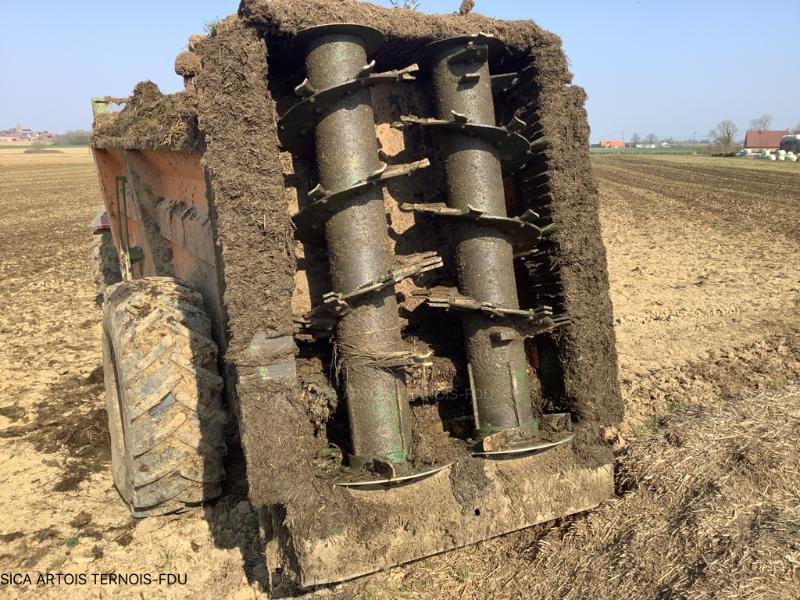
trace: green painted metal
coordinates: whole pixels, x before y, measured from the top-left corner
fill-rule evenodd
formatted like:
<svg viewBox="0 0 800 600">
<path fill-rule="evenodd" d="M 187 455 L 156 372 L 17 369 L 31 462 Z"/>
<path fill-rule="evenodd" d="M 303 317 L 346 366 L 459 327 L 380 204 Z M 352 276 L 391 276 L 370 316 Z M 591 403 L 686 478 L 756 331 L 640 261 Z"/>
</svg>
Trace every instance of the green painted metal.
<svg viewBox="0 0 800 600">
<path fill-rule="evenodd" d="M 107 103 L 104 98 L 99 98 L 95 97 L 91 99 L 92 105 L 92 113 L 94 118 L 99 114 L 109 113 L 109 108 Z"/>
<path fill-rule="evenodd" d="M 309 89 L 335 90 L 344 84 L 350 94 L 333 94 L 320 118 L 307 125 L 313 129 L 320 186 L 312 193 L 317 205 L 303 213 L 318 215 L 301 226 L 323 223 L 334 294 L 349 295 L 348 310 L 338 321 L 335 338 L 339 373 L 346 396 L 352 447 L 349 466 L 374 468 L 391 478 L 410 471 L 407 459 L 412 440 L 410 409 L 403 368 L 389 368 L 386 361 L 407 350 L 401 337 L 394 283 L 374 288 L 375 282 L 386 279 L 392 268 L 383 197 L 379 184 L 392 172 L 379 161 L 373 111 L 369 89 L 361 86 L 351 91 L 351 82 L 371 67 L 367 62 L 371 40 L 382 38 L 381 33 L 365 27 L 344 24 L 312 29 L 299 34 L 307 42 L 306 63 Z M 355 296 L 351 292 L 370 287 L 370 293 Z M 324 204 L 325 211 L 316 214 L 316 208 Z M 295 112 L 307 103 L 303 100 Z M 428 166 L 426 160 L 417 167 Z"/>
<path fill-rule="evenodd" d="M 132 265 L 144 260 L 144 252 L 143 248 L 137 245 L 131 246 L 128 225 L 128 218 L 126 197 L 127 195 L 127 178 L 124 176 L 116 176 L 115 180 L 117 227 L 119 252 L 121 260 L 123 278 L 129 281 L 132 277 Z"/>
<path fill-rule="evenodd" d="M 134 264 L 143 260 L 144 260 L 144 252 L 143 248 L 137 245 L 129 246 L 129 251 L 128 251 L 130 263 Z"/>
<path fill-rule="evenodd" d="M 441 147 L 447 183 L 447 207 L 438 209 L 442 214 L 455 215 L 460 219 L 454 229 L 459 293 L 481 305 L 491 304 L 507 314 L 498 318 L 478 312 L 465 313 L 462 324 L 467 354 L 476 433 L 480 437 L 503 431 L 522 432 L 534 437 L 538 427 L 531 397 L 531 387 L 523 336 L 519 334 L 507 315 L 520 313 L 513 263 L 514 249 L 513 231 L 524 227 L 538 233 L 530 238 L 541 238 L 541 230 L 534 224 L 507 216 L 501 162 L 519 155 L 523 160 L 529 154 L 530 142 L 516 132 L 518 119 L 506 128 L 497 127 L 489 62 L 490 56 L 500 54 L 504 49 L 502 42 L 487 35 L 457 37 L 433 42 L 420 54 L 430 73 L 437 114 L 435 119 L 403 119 L 408 123 L 435 126 L 442 130 Z"/>
</svg>

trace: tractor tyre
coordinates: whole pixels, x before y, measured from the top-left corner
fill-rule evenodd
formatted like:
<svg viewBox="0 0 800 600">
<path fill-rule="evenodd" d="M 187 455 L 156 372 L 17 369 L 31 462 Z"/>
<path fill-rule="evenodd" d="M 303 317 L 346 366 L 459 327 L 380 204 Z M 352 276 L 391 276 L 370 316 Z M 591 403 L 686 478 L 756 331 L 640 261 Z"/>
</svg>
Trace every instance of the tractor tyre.
<svg viewBox="0 0 800 600">
<path fill-rule="evenodd" d="M 110 231 L 106 230 L 93 236 L 90 255 L 90 262 L 96 289 L 95 301 L 98 306 L 102 306 L 104 292 L 106 288 L 117 283 L 122 280 L 119 258 Z"/>
<path fill-rule="evenodd" d="M 225 431 L 227 418 L 221 399 L 223 380 L 218 374 L 217 347 L 211 337 L 211 322 L 200 294 L 171 278 L 155 277 L 119 283 L 107 289 L 103 309 L 103 341 L 106 399 L 112 450 L 112 471 L 114 484 L 136 518 L 185 511 L 220 495 L 224 473 L 222 459 L 225 453 Z"/>
</svg>

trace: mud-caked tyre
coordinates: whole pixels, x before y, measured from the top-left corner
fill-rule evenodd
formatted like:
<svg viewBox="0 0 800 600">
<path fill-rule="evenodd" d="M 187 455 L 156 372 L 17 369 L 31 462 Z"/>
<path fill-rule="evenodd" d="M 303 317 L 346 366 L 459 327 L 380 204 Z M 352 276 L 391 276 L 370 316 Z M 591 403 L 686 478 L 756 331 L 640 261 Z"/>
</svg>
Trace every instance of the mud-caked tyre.
<svg viewBox="0 0 800 600">
<path fill-rule="evenodd" d="M 174 279 L 154 277 L 119 283 L 106 289 L 103 310 L 103 340 L 106 401 L 111 441 L 113 482 L 135 518 L 186 511 L 220 495 L 224 473 L 222 461 L 225 451 L 226 416 L 221 399 L 223 380 L 218 374 L 217 347 L 211 337 L 211 322 L 200 295 Z"/>
<path fill-rule="evenodd" d="M 98 306 L 102 306 L 105 290 L 110 286 L 118 283 L 122 280 L 120 263 L 110 230 L 104 230 L 92 236 L 92 242 L 90 250 L 90 264 L 96 291 L 95 301 Z"/>
</svg>

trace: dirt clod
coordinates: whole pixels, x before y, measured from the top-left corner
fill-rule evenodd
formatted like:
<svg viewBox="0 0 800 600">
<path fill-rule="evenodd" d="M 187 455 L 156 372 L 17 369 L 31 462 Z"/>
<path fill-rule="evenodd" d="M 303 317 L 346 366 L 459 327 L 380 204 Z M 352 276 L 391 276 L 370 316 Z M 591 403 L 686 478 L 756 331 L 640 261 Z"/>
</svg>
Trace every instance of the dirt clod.
<svg viewBox="0 0 800 600">
<path fill-rule="evenodd" d="M 84 511 L 81 511 L 70 521 L 70 525 L 75 528 L 80 529 L 84 528 L 90 524 L 92 520 L 92 516 L 88 513 Z"/>
<path fill-rule="evenodd" d="M 0 407 L 0 415 L 4 416 L 12 421 L 16 421 L 22 419 L 25 415 L 27 411 L 24 407 L 19 406 L 15 405 L 10 405 L 8 406 Z"/>
<path fill-rule="evenodd" d="M 176 57 L 174 66 L 176 74 L 177 74 L 186 78 L 190 78 L 199 74 L 202 68 L 200 57 L 193 52 L 181 52 Z"/>
</svg>

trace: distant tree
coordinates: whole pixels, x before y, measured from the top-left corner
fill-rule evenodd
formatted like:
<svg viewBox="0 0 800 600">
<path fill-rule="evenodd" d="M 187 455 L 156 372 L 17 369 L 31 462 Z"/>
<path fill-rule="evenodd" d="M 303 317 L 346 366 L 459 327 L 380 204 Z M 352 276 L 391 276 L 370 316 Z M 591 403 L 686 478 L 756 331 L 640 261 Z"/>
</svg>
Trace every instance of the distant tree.
<svg viewBox="0 0 800 600">
<path fill-rule="evenodd" d="M 55 136 L 52 139 L 54 145 L 88 145 L 91 135 L 91 131 L 81 130 L 70 130 L 62 134 Z"/>
<path fill-rule="evenodd" d="M 652 145 L 657 143 L 658 139 L 658 137 L 654 134 L 653 133 L 649 133 L 644 139 L 644 143 L 648 145 Z"/>
<path fill-rule="evenodd" d="M 762 131 L 768 130 L 773 120 L 772 115 L 766 113 L 750 121 L 750 125 L 751 129 Z"/>
<path fill-rule="evenodd" d="M 800 122 L 798 122 L 792 129 L 792 133 L 796 134 L 800 134 Z"/>
<path fill-rule="evenodd" d="M 710 133 L 710 137 L 712 137 L 716 143 L 722 147 L 723 151 L 728 152 L 734 145 L 734 138 L 738 132 L 738 128 L 734 122 L 729 120 L 722 120 Z"/>
<path fill-rule="evenodd" d="M 37 139 L 32 141 L 29 147 L 25 152 L 28 153 L 41 153 L 46 151 L 47 145 L 44 141 Z"/>
<path fill-rule="evenodd" d="M 635 147 L 639 144 L 641 143 L 641 139 L 638 133 L 634 133 L 631 139 L 631 144 Z"/>
</svg>

